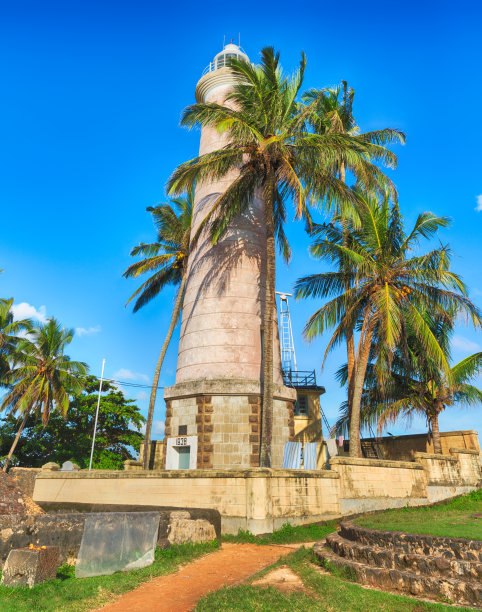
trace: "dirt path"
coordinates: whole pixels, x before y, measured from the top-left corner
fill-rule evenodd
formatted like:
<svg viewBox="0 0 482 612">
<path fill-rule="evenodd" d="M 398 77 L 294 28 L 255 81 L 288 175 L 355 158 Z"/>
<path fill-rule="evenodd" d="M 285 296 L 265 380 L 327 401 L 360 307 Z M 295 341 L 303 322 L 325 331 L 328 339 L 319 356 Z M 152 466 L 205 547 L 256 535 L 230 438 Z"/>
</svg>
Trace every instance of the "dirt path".
<svg viewBox="0 0 482 612">
<path fill-rule="evenodd" d="M 183 567 L 175 573 L 155 578 L 145 583 L 135 590 L 123 595 L 112 604 L 102 608 L 102 612 L 145 612 L 151 610 L 158 612 L 188 612 L 194 608 L 198 600 L 208 593 L 244 580 L 264 568 L 276 562 L 279 558 L 292 552 L 298 546 L 261 546 L 250 544 L 240 544 L 224 543 L 222 548 Z"/>
</svg>

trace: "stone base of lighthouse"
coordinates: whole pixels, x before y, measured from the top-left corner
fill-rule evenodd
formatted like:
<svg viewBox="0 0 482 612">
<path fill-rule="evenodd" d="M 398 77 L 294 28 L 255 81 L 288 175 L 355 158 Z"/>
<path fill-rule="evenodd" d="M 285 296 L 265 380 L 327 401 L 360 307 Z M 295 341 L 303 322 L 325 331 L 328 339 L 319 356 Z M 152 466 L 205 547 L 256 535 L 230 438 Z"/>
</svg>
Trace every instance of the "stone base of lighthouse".
<svg viewBox="0 0 482 612">
<path fill-rule="evenodd" d="M 262 393 L 259 381 L 233 380 L 204 380 L 181 383 L 165 389 L 166 413 L 164 445 L 156 452 L 163 455 L 156 461 L 165 469 L 235 469 L 259 467 L 261 431 Z M 285 441 L 294 440 L 294 404 L 296 397 L 296 390 L 280 385 L 275 385 L 273 419 L 272 452 L 272 468 L 282 467 Z"/>
</svg>

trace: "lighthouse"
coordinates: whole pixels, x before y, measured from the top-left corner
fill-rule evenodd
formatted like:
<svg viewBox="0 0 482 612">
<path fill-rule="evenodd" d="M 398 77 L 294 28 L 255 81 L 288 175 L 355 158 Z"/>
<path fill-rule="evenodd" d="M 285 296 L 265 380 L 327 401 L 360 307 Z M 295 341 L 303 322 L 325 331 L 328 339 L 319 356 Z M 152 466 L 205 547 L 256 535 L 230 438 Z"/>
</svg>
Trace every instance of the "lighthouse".
<svg viewBox="0 0 482 612">
<path fill-rule="evenodd" d="M 258 467 L 262 421 L 263 371 L 263 324 L 266 274 L 265 231 L 262 200 L 254 198 L 246 212 L 235 219 L 219 242 L 213 246 L 206 231 L 190 253 L 182 317 L 175 385 L 165 389 L 166 410 L 165 439 L 163 463 L 166 469 L 221 469 Z M 293 403 L 296 398 L 296 391 L 283 385 L 277 321 L 274 321 L 274 397 L 272 443 L 272 467 L 281 467 L 284 443 L 294 438 Z M 232 57 L 249 61 L 248 56 L 236 44 L 228 44 L 214 58 L 204 72 L 195 89 L 196 102 L 213 102 L 224 104 L 235 83 L 234 75 L 227 65 Z M 216 200 L 236 178 L 238 172 L 234 171 L 220 181 L 199 184 L 195 190 L 192 237 Z M 222 148 L 228 141 L 229 133 L 220 134 L 213 127 L 204 127 L 201 132 L 199 155 Z"/>
</svg>

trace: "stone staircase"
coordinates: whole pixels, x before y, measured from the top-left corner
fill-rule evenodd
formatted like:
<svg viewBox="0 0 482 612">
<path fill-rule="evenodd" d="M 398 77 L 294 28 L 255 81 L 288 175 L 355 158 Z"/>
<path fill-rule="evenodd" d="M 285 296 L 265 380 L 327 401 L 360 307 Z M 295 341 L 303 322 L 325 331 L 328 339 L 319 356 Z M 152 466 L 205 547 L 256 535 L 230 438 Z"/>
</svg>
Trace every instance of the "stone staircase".
<svg viewBox="0 0 482 612">
<path fill-rule="evenodd" d="M 341 524 L 341 531 L 327 536 L 326 543 L 317 543 L 314 548 L 315 554 L 319 560 L 340 570 L 346 575 L 353 578 L 358 582 L 387 590 L 394 590 L 421 597 L 428 597 L 436 600 L 478 607 L 482 607 L 482 541 L 478 541 L 374 530 L 358 526 L 349 521 Z"/>
</svg>

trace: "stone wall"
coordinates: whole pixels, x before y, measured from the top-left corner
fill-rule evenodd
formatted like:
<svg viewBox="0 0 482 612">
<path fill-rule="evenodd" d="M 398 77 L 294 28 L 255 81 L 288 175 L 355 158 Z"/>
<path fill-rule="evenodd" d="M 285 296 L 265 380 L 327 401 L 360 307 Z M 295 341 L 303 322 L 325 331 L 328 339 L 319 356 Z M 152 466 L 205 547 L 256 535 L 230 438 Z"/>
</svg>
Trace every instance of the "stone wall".
<svg viewBox="0 0 482 612">
<path fill-rule="evenodd" d="M 388 508 L 403 507 L 407 505 L 418 505 L 427 503 L 427 493 L 423 467 L 416 463 L 345 457 L 331 457 L 330 462 L 331 469 L 340 475 L 340 510 L 343 515 L 347 515 Z"/>
<path fill-rule="evenodd" d="M 460 495 L 480 486 L 482 478 L 482 472 L 479 453 L 475 450 L 467 449 L 450 449 L 450 455 L 443 455 L 418 452 L 414 453 L 414 460 L 423 467 L 426 478 L 427 488 L 427 496 L 430 503 L 439 501 L 451 496 Z"/>
<path fill-rule="evenodd" d="M 380 453 L 382 459 L 394 460 L 411 461 L 413 452 L 434 453 L 433 439 L 428 437 L 428 434 L 409 434 L 411 435 L 390 436 L 375 438 L 366 438 L 366 442 L 373 442 Z M 450 448 L 462 448 L 476 450 L 480 455 L 481 451 L 477 432 L 473 430 L 460 430 L 462 431 L 441 432 L 441 438 L 442 452 L 445 456 L 450 454 Z"/>
<path fill-rule="evenodd" d="M 450 456 L 415 453 L 415 461 L 408 462 L 342 457 L 330 458 L 331 470 L 294 470 L 257 468 L 232 470 L 184 470 L 144 471 L 137 465 L 126 471 L 63 472 L 43 470 L 35 482 L 34 500 L 48 509 L 60 504 L 64 509 L 82 504 L 107 505 L 111 510 L 135 502 L 141 507 L 155 506 L 212 508 L 218 510 L 222 518 L 223 533 L 237 533 L 239 529 L 248 530 L 256 534 L 271 532 L 286 523 L 303 524 L 382 509 L 430 504 L 474 489 L 482 483 L 478 452 L 465 449 L 453 449 Z"/>
<path fill-rule="evenodd" d="M 31 544 L 38 546 L 58 546 L 60 551 L 60 565 L 70 558 L 76 558 L 81 544 L 86 515 L 91 512 L 113 512 L 158 511 L 160 516 L 158 539 L 158 545 L 165 547 L 172 543 L 211 541 L 220 537 L 221 520 L 218 512 L 214 510 L 200 509 L 161 508 L 157 506 L 112 506 L 96 504 L 69 504 L 53 503 L 44 505 L 49 514 L 23 516 L 11 515 L 0 517 L 0 568 L 2 567 L 11 549 L 27 547 Z"/>
<path fill-rule="evenodd" d="M 33 468 L 11 467 L 8 472 L 9 475 L 12 479 L 18 488 L 24 493 L 30 497 L 32 497 L 34 489 L 36 476 L 41 472 L 41 468 Z"/>
<path fill-rule="evenodd" d="M 299 524 L 328 519 L 339 516 L 339 476 L 334 472 L 326 471 L 279 470 L 258 468 L 251 470 L 226 470 L 158 471 L 99 471 L 70 473 L 44 472 L 37 478 L 34 497 L 43 507 L 51 508 L 53 503 L 66 505 L 91 504 L 107 504 L 111 507 L 128 504 L 134 500 L 141 506 L 156 506 L 214 508 L 222 515 L 222 528 L 224 533 L 237 533 L 239 529 L 248 529 L 254 533 L 270 532 L 287 522 Z"/>
</svg>

